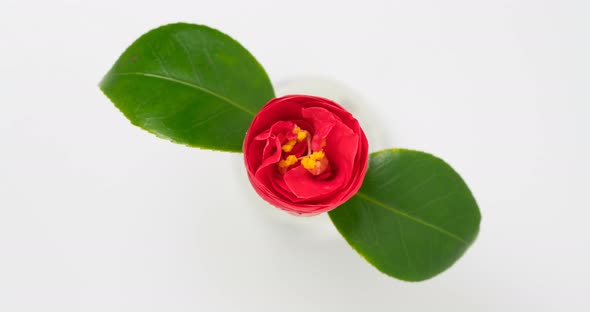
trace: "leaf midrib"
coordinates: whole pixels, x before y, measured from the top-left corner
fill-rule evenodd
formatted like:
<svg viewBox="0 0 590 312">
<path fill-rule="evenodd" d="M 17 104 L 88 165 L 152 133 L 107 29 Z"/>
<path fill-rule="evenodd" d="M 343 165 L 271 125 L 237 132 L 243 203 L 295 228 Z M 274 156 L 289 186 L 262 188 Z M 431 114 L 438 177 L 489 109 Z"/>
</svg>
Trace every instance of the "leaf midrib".
<svg viewBox="0 0 590 312">
<path fill-rule="evenodd" d="M 418 223 L 435 230 L 450 237 L 459 241 L 465 244 L 468 244 L 468 242 L 462 238 L 455 234 L 445 229 L 428 222 L 419 218 L 397 209 L 363 193 L 359 191 L 354 195 L 358 197 L 374 204 L 378 206 L 393 212 L 399 215 Z"/>
<path fill-rule="evenodd" d="M 110 73 L 111 75 L 120 76 L 136 76 L 152 78 L 160 79 L 184 85 L 211 95 L 220 99 L 226 102 L 230 105 L 235 107 L 247 113 L 252 116 L 256 116 L 256 113 L 251 111 L 244 106 L 230 99 L 202 86 L 191 83 L 186 81 L 171 77 L 157 74 L 138 72 L 128 72 L 124 73 Z"/>
</svg>

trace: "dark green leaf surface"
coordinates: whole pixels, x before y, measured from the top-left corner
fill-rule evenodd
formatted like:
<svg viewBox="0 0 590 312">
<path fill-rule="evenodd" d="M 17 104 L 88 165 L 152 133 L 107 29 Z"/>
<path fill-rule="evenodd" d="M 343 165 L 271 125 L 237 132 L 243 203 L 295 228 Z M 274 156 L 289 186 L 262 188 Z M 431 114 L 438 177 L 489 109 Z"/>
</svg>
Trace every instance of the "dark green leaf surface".
<svg viewBox="0 0 590 312">
<path fill-rule="evenodd" d="M 385 274 L 407 281 L 418 281 L 430 278 L 444 271 L 460 258 L 478 234 L 481 216 L 476 202 L 467 186 L 458 174 L 443 160 L 422 152 L 399 149 L 391 149 L 371 154 L 368 171 L 362 187 L 356 195 L 343 205 L 328 213 L 334 224 L 350 245 L 368 261 Z"/>
<path fill-rule="evenodd" d="M 227 35 L 205 26 L 189 24 L 171 24 L 152 30 L 141 37 L 126 50 L 100 83 L 101 89 L 132 123 L 158 136 L 175 142 L 197 147 L 236 152 L 241 152 L 245 134 L 250 123 L 256 113 L 274 94 L 270 80 L 261 66 L 247 50 Z"/>
</svg>

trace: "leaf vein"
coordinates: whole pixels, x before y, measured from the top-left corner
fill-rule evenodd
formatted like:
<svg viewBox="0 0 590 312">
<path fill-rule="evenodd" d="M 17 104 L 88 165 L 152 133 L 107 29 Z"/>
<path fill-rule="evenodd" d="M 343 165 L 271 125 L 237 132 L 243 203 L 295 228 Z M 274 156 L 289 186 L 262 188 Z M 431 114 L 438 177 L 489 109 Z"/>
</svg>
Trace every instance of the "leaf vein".
<svg viewBox="0 0 590 312">
<path fill-rule="evenodd" d="M 380 207 L 391 211 L 397 214 L 407 218 L 413 221 L 423 225 L 431 228 L 439 232 L 459 241 L 465 244 L 469 243 L 459 236 L 443 228 L 438 226 L 399 210 L 378 200 L 358 191 L 356 195 L 355 195 Z"/>
<path fill-rule="evenodd" d="M 201 83 L 201 79 L 198 71 L 191 56 L 190 52 L 187 46 L 183 43 L 181 38 L 178 37 L 178 34 L 173 34 L 173 36 L 172 36 L 177 44 L 182 48 L 191 67 L 193 73 L 198 83 Z"/>
<path fill-rule="evenodd" d="M 171 77 L 155 74 L 139 72 L 128 72 L 124 73 L 111 73 L 112 75 L 119 76 L 137 76 L 146 77 L 164 80 L 176 83 L 193 88 L 218 98 L 239 109 L 247 113 L 252 116 L 256 116 L 256 113 L 251 111 L 245 107 L 233 101 L 228 98 L 217 93 L 211 90 L 201 86 L 185 81 Z"/>
<path fill-rule="evenodd" d="M 413 269 L 413 266 L 409 253 L 406 243 L 405 237 L 401 228 L 401 223 L 398 218 L 395 218 L 397 224 L 398 230 L 400 237 L 400 241 L 406 257 L 407 261 L 407 265 Z"/>
</svg>

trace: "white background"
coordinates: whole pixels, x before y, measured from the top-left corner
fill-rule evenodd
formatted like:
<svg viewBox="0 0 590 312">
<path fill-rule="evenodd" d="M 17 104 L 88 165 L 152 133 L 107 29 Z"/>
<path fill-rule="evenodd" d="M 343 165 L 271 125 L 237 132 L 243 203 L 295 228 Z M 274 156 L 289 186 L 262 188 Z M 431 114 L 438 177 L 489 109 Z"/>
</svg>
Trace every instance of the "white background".
<svg viewBox="0 0 590 312">
<path fill-rule="evenodd" d="M 0 311 L 540 311 L 589 311 L 590 243 L 588 194 L 590 169 L 590 1 L 497 0 L 493 1 L 306 1 L 121 1 L 44 1 L 0 0 Z M 245 183 L 239 155 L 197 150 L 163 141 L 131 125 L 98 90 L 97 83 L 127 46 L 149 29 L 175 21 L 207 24 L 234 36 L 258 58 L 275 82 L 301 75 L 317 75 L 340 80 L 361 94 L 369 111 L 377 112 L 383 135 L 390 138 L 390 145 L 428 151 L 445 159 L 461 173 L 478 200 L 483 216 L 479 239 L 452 269 L 424 283 L 407 283 L 388 278 L 370 266 L 340 238 L 325 215 L 310 219 L 294 218 L 261 205 Z"/>
</svg>

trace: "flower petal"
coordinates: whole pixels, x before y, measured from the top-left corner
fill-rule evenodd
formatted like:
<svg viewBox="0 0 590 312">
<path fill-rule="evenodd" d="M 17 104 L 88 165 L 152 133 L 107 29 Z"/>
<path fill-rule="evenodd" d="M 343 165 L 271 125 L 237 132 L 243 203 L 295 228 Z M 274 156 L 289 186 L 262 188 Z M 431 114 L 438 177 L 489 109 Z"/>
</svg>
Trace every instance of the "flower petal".
<svg viewBox="0 0 590 312">
<path fill-rule="evenodd" d="M 284 180 L 286 184 L 295 196 L 299 198 L 308 200 L 318 198 L 335 191 L 342 187 L 344 183 L 344 175 L 336 175 L 333 179 L 321 180 L 317 179 L 302 166 L 298 166 L 285 174 Z"/>
</svg>

